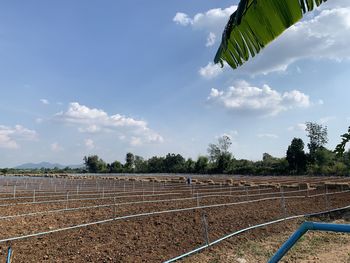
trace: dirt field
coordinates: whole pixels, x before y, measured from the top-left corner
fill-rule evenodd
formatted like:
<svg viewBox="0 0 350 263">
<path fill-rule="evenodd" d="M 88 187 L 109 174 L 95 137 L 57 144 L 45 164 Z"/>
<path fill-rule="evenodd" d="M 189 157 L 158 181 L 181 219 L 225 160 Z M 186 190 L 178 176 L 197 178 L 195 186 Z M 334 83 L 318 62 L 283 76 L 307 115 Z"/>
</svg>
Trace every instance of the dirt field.
<svg viewBox="0 0 350 263">
<path fill-rule="evenodd" d="M 10 245 L 14 252 L 13 262 L 162 262 L 205 244 L 206 238 L 203 218 L 208 222 L 208 240 L 213 241 L 225 235 L 246 227 L 288 216 L 328 210 L 349 205 L 349 180 L 344 178 L 268 177 L 216 177 L 212 178 L 204 177 L 194 178 L 192 185 L 186 185 L 185 178 L 160 176 L 124 177 L 112 177 L 110 178 L 78 176 L 72 178 L 60 177 L 45 178 L 25 177 L 0 177 L 0 228 L 0 262 L 5 259 L 7 249 Z M 214 249 L 247 244 L 293 231 L 298 222 L 295 220 L 287 223 L 281 223 L 258 229 L 230 239 L 218 245 Z M 197 258 L 209 252 L 205 252 L 188 259 L 192 262 L 203 262 Z M 107 219 L 107 222 L 82 225 Z M 23 238 L 30 233 L 34 236 Z M 67 227 L 74 227 L 74 229 L 63 229 Z M 272 247 L 277 250 L 278 245 Z"/>
</svg>

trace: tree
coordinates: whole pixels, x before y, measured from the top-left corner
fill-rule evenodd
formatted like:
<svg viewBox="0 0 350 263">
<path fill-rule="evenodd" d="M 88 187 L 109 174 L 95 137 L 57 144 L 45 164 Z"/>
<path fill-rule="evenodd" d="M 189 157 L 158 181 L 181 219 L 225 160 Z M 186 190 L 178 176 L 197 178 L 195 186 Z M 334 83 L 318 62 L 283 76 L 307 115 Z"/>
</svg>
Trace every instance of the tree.
<svg viewBox="0 0 350 263">
<path fill-rule="evenodd" d="M 291 142 L 291 144 L 288 148 L 286 154 L 286 159 L 288 162 L 290 171 L 298 173 L 304 173 L 306 170 L 306 155 L 304 151 L 304 143 L 302 139 L 298 138 L 294 138 Z"/>
<path fill-rule="evenodd" d="M 221 155 L 229 153 L 228 152 L 229 147 L 233 144 L 232 143 L 230 137 L 226 135 L 224 135 L 218 138 L 218 143 L 216 144 L 209 144 L 208 148 L 207 152 L 208 150 L 209 157 L 212 162 L 216 162 L 218 160 Z"/>
<path fill-rule="evenodd" d="M 222 41 L 214 59 L 214 63 L 220 63 L 222 67 L 224 60 L 234 69 L 241 65 L 251 57 L 253 57 L 257 54 L 269 43 L 275 39 L 285 30 L 301 19 L 305 13 L 312 10 L 327 0 L 241 0 L 236 11 L 231 15 L 222 35 Z"/>
<path fill-rule="evenodd" d="M 134 160 L 134 167 L 135 167 L 134 169 L 136 173 L 146 173 L 148 168 L 147 165 L 147 161 L 144 160 L 141 156 L 135 155 Z"/>
<path fill-rule="evenodd" d="M 230 137 L 226 135 L 222 136 L 218 138 L 218 143 L 216 144 L 209 144 L 208 148 L 208 152 L 210 161 L 214 164 L 214 172 L 222 173 L 225 172 L 226 168 L 227 168 L 229 163 L 232 158 L 232 154 L 228 151 L 229 148 L 232 144 Z"/>
<path fill-rule="evenodd" d="M 348 129 L 348 132 L 342 135 L 341 136 L 342 140 L 336 147 L 334 152 L 338 155 L 336 156 L 343 156 L 344 152 L 345 152 L 345 148 L 346 144 L 350 141 L 350 126 Z"/>
<path fill-rule="evenodd" d="M 164 161 L 164 163 L 165 171 L 169 173 L 179 173 L 184 172 L 185 164 L 185 160 L 180 154 L 176 154 L 172 153 L 173 154 L 168 153 L 165 158 Z"/>
<path fill-rule="evenodd" d="M 125 162 L 126 160 L 125 167 L 126 171 L 128 172 L 132 172 L 134 168 L 134 161 L 135 159 L 133 154 L 129 152 L 126 155 Z"/>
<path fill-rule="evenodd" d="M 200 174 L 204 174 L 208 172 L 208 158 L 205 156 L 199 156 L 195 164 L 195 172 Z"/>
<path fill-rule="evenodd" d="M 185 163 L 184 166 L 186 174 L 187 173 L 194 173 L 196 170 L 196 166 L 195 168 L 196 163 L 197 162 L 195 162 L 190 158 L 188 158 Z"/>
<path fill-rule="evenodd" d="M 325 145 L 328 141 L 328 134 L 327 127 L 324 127 L 320 124 L 315 123 L 311 122 L 306 122 L 306 126 L 307 136 L 309 139 L 308 147 L 309 149 L 310 161 L 313 162 L 315 161 L 315 157 L 316 151 Z"/>
<path fill-rule="evenodd" d="M 160 157 L 154 156 L 148 160 L 148 172 L 153 173 L 151 172 L 160 173 L 165 172 L 164 163 L 164 157 Z"/>
<path fill-rule="evenodd" d="M 87 157 L 85 155 L 84 158 L 84 163 L 89 173 L 102 173 L 107 172 L 107 164 L 101 159 L 96 155 L 92 155 Z"/>
<path fill-rule="evenodd" d="M 115 161 L 113 162 L 108 166 L 109 170 L 109 172 L 114 173 L 119 173 L 123 172 L 123 168 L 122 164 L 118 161 Z"/>
</svg>

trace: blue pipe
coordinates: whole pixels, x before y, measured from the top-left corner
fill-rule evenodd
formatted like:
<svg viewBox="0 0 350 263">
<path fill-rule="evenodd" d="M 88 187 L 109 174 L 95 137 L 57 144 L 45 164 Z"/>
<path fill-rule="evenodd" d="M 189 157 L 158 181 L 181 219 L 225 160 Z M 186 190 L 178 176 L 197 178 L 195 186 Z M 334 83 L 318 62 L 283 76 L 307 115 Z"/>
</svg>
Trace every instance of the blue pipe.
<svg viewBox="0 0 350 263">
<path fill-rule="evenodd" d="M 271 263 L 277 263 L 295 244 L 307 231 L 312 230 L 324 231 L 341 232 L 350 233 L 350 225 L 346 224 L 332 224 L 326 223 L 308 222 L 304 222 L 299 228 L 297 231 L 292 234 L 289 238 L 279 249 L 275 254 L 268 262 Z"/>
<path fill-rule="evenodd" d="M 8 249 L 8 253 L 6 261 L 6 263 L 11 263 L 12 250 L 10 246 Z"/>
</svg>

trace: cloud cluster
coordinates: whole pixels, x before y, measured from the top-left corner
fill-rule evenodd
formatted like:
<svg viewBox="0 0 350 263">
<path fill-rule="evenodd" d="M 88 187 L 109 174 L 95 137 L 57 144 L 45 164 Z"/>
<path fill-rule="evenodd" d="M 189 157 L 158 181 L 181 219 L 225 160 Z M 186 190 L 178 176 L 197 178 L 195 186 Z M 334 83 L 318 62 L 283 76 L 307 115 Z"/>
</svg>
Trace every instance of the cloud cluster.
<svg viewBox="0 0 350 263">
<path fill-rule="evenodd" d="M 113 115 L 109 115 L 104 111 L 100 109 L 92 108 L 82 105 L 77 102 L 69 103 L 68 111 L 56 113 L 55 119 L 76 126 L 79 132 L 86 133 L 114 132 L 118 134 L 118 137 L 129 141 L 132 145 L 136 145 L 134 142 L 138 140 L 137 146 L 145 143 L 158 143 L 163 142 L 163 137 L 154 131 L 150 129 L 145 121 L 135 119 L 118 114 Z"/>
<path fill-rule="evenodd" d="M 279 138 L 278 135 L 270 133 L 261 133 L 256 135 L 258 136 L 256 137 L 260 138 L 275 139 Z"/>
<path fill-rule="evenodd" d="M 237 6 L 233 5 L 229 7 L 224 9 L 219 8 L 211 9 L 204 13 L 198 13 L 191 17 L 188 14 L 180 12 L 176 13 L 173 19 L 174 22 L 182 26 L 190 26 L 196 30 L 201 30 L 208 34 L 207 39 L 206 46 L 208 47 L 214 45 L 216 42 L 217 36 L 221 36 L 222 30 L 227 22 L 230 16 L 237 8 Z"/>
<path fill-rule="evenodd" d="M 304 123 L 299 123 L 294 126 L 291 126 L 286 129 L 289 131 L 297 131 L 301 132 L 299 131 L 305 132 L 306 128 L 306 124 Z"/>
<path fill-rule="evenodd" d="M 350 45 L 347 44 L 350 37 L 350 1 L 329 1 L 320 8 L 307 16 L 304 20 L 292 26 L 274 41 L 264 49 L 260 53 L 237 70 L 242 73 L 257 75 L 258 74 L 268 74 L 274 72 L 286 71 L 289 65 L 297 61 L 307 59 L 327 59 L 335 61 L 340 61 L 350 58 Z M 202 69 L 206 67 L 209 74 L 208 66 L 215 67 L 209 64 L 199 71 L 202 76 L 204 76 Z M 212 75 L 208 74 L 206 75 L 214 77 L 223 72 L 222 70 Z M 223 30 L 224 26 L 221 26 L 221 31 Z"/>
<path fill-rule="evenodd" d="M 255 74 L 265 74 L 278 71 L 285 71 L 289 65 L 296 61 L 306 59 L 328 59 L 338 61 L 350 58 L 350 47 L 347 40 L 350 38 L 350 3 L 344 3 L 342 7 L 336 7 L 333 9 L 324 9 L 316 16 L 298 23 L 290 28 L 250 62 L 243 66 L 241 70 Z"/>
<path fill-rule="evenodd" d="M 86 139 L 84 142 L 87 149 L 88 148 L 90 150 L 94 149 L 95 147 L 94 141 L 93 140 L 89 138 L 90 139 Z"/>
<path fill-rule="evenodd" d="M 55 142 L 51 144 L 50 147 L 53 152 L 60 152 L 64 150 L 64 149 L 59 143 Z"/>
<path fill-rule="evenodd" d="M 20 125 L 16 125 L 13 127 L 11 127 L 0 125 L 0 148 L 12 149 L 16 149 L 20 148 L 18 141 L 24 140 L 27 141 L 32 141 L 37 139 L 37 135 L 36 131 L 28 129 Z"/>
<path fill-rule="evenodd" d="M 50 104 L 48 100 L 46 99 L 40 99 L 40 101 L 41 103 L 46 105 Z"/>
<path fill-rule="evenodd" d="M 272 88 L 265 84 L 262 88 L 252 86 L 246 82 L 242 81 L 237 83 L 237 85 L 229 87 L 226 91 L 211 88 L 211 92 L 208 98 L 208 101 L 223 107 L 230 111 L 237 112 L 249 112 L 260 115 L 276 115 L 280 112 L 300 107 L 305 108 L 309 107 L 311 104 L 309 96 L 297 90 L 294 90 L 282 93 L 272 89 Z"/>
<path fill-rule="evenodd" d="M 217 64 L 212 63 L 214 62 L 210 62 L 205 66 L 200 68 L 199 70 L 199 74 L 203 77 L 207 79 L 211 79 L 214 78 L 222 73 L 226 67 L 222 68 Z"/>
</svg>

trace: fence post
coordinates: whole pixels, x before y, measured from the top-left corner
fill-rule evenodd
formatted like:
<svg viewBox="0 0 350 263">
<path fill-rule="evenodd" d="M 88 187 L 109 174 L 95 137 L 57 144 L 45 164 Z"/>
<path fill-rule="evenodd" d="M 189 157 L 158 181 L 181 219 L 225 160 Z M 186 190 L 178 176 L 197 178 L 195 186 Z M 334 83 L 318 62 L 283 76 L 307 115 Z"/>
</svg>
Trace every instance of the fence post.
<svg viewBox="0 0 350 263">
<path fill-rule="evenodd" d="M 116 218 L 116 197 L 114 197 L 114 218 Z"/>
<path fill-rule="evenodd" d="M 285 201 L 283 187 L 282 185 L 280 189 L 281 195 L 281 204 L 282 212 L 284 217 L 287 217 L 287 213 Z"/>
<path fill-rule="evenodd" d="M 203 212 L 202 214 L 202 219 L 203 231 L 204 239 L 205 241 L 207 246 L 209 245 L 209 241 L 208 228 L 208 224 L 206 216 Z"/>
<path fill-rule="evenodd" d="M 325 199 L 325 207 L 327 211 L 329 205 L 328 204 L 328 194 L 327 196 L 328 192 L 328 188 L 326 184 L 325 185 L 325 193 L 324 191 Z"/>
</svg>

